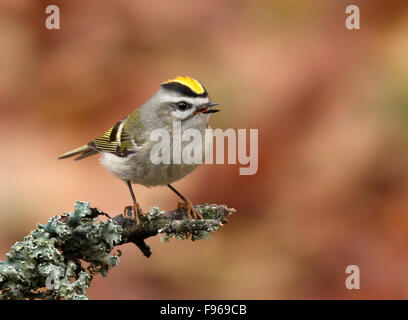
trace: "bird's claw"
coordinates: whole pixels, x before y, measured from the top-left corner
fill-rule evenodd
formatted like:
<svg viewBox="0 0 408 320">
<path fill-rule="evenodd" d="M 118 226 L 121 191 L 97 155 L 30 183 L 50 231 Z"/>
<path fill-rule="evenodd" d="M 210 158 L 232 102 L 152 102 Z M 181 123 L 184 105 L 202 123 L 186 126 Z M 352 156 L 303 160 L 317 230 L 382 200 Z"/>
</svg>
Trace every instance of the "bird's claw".
<svg viewBox="0 0 408 320">
<path fill-rule="evenodd" d="M 129 216 L 128 211 L 129 213 L 129 209 L 132 213 L 131 220 L 137 221 L 135 222 L 137 223 L 135 224 L 140 225 L 140 216 L 146 217 L 146 215 L 142 210 L 139 204 L 137 203 L 132 206 L 126 206 L 124 209 L 124 213 L 123 215 L 126 220 Z"/>
<path fill-rule="evenodd" d="M 186 211 L 186 216 L 187 214 L 188 219 L 203 219 L 202 215 L 196 210 L 191 202 L 192 201 L 187 200 L 184 202 L 179 202 L 178 205 L 178 209 L 182 209 Z"/>
</svg>

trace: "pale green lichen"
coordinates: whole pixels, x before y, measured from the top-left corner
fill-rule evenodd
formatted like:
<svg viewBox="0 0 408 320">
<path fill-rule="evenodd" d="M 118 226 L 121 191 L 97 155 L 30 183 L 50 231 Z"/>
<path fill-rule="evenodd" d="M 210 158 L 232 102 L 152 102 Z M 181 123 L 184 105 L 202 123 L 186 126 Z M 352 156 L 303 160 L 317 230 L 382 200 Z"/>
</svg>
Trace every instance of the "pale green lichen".
<svg viewBox="0 0 408 320">
<path fill-rule="evenodd" d="M 90 207 L 89 203 L 77 201 L 75 205 L 75 210 L 67 214 L 57 217 L 51 217 L 47 224 L 40 225 L 20 242 L 15 243 L 6 255 L 6 261 L 0 261 L 0 299 L 88 299 L 86 292 L 95 274 L 107 275 L 108 271 L 119 263 L 120 250 L 117 254 L 111 254 L 112 249 L 117 245 L 128 242 L 134 242 L 146 256 L 150 256 L 150 249 L 142 240 L 158 233 L 163 241 L 169 241 L 172 237 L 180 240 L 189 239 L 196 240 L 209 238 L 210 233 L 218 230 L 221 221 L 225 221 L 224 216 L 236 211 L 225 206 L 209 205 L 205 204 L 196 208 L 204 218 L 203 220 L 188 220 L 182 210 L 166 213 L 162 211 L 156 206 L 150 209 L 143 221 L 141 226 L 135 229 L 133 223 L 120 216 L 102 221 L 97 217 L 104 214 L 96 209 Z"/>
<path fill-rule="evenodd" d="M 153 206 L 146 215 L 147 220 L 150 221 L 159 220 L 159 218 L 165 213 L 159 209 L 158 206 Z"/>
<path fill-rule="evenodd" d="M 190 239 L 193 241 L 206 239 L 210 239 L 210 233 L 214 232 L 219 229 L 220 223 L 224 218 L 222 211 L 217 205 L 211 205 L 206 204 L 195 207 L 203 217 L 203 220 L 196 220 L 193 222 L 186 220 L 182 221 L 177 229 L 177 232 L 172 232 L 171 221 L 159 230 L 159 237 L 162 242 L 169 242 L 173 238 L 177 240 L 183 240 Z M 195 231 L 191 231 L 192 228 Z"/>
<path fill-rule="evenodd" d="M 110 219 L 94 223 L 94 218 L 98 213 L 92 210 L 87 202 L 76 202 L 74 211 L 61 217 L 51 217 L 46 225 L 39 225 L 38 229 L 34 230 L 20 242 L 12 246 L 5 262 L 0 262 L 0 299 L 23 299 L 27 298 L 58 299 L 87 299 L 86 291 L 94 275 L 99 272 L 105 277 L 109 269 L 117 265 L 119 261 L 118 256 L 110 254 L 115 245 L 119 244 L 121 239 L 121 227 Z M 84 265 L 84 261 L 89 264 L 87 269 Z"/>
</svg>

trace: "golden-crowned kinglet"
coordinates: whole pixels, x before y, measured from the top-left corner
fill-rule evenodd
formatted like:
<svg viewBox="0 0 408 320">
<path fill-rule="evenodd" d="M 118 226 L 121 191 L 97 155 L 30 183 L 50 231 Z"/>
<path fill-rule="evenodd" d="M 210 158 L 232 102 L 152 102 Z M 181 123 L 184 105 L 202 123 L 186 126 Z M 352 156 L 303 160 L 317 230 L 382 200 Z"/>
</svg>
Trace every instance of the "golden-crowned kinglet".
<svg viewBox="0 0 408 320">
<path fill-rule="evenodd" d="M 133 202 L 133 218 L 140 224 L 139 215 L 144 214 L 136 200 L 131 184 L 135 183 L 149 187 L 153 186 L 166 185 L 184 201 L 182 205 L 186 210 L 188 217 L 198 219 L 202 218 L 189 201 L 170 184 L 184 177 L 197 167 L 197 163 L 188 164 L 175 162 L 154 164 L 151 158 L 151 150 L 157 142 L 151 140 L 151 133 L 157 129 L 165 129 L 173 137 L 174 121 L 180 121 L 181 133 L 188 129 L 196 129 L 204 136 L 212 113 L 220 111 L 212 108 L 218 104 L 211 102 L 206 90 L 200 82 L 189 77 L 178 77 L 162 83 L 159 90 L 145 103 L 99 137 L 85 145 L 61 155 L 58 159 L 62 159 L 78 155 L 74 160 L 79 160 L 101 152 L 101 163 L 114 175 L 127 183 Z M 169 152 L 172 160 L 174 152 L 183 152 L 173 148 L 183 148 L 189 141 L 181 141 L 181 145 L 176 147 L 171 143 Z M 204 151 L 207 143 L 212 143 L 211 139 L 201 139 L 201 147 Z M 125 207 L 125 217 L 129 207 Z"/>
</svg>

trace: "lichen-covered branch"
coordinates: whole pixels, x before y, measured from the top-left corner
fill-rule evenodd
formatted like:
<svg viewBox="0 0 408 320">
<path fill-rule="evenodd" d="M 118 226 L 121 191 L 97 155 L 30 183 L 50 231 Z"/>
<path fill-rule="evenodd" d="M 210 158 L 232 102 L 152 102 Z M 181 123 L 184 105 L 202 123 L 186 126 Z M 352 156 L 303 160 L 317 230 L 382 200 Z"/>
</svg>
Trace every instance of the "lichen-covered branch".
<svg viewBox="0 0 408 320">
<path fill-rule="evenodd" d="M 95 274 L 100 273 L 105 277 L 110 269 L 118 264 L 121 252 L 111 253 L 115 246 L 131 242 L 137 245 L 147 258 L 151 255 L 150 247 L 143 241 L 149 237 L 159 235 L 163 241 L 167 241 L 171 238 L 196 240 L 209 238 L 209 234 L 217 230 L 222 224 L 227 222 L 226 217 L 236 211 L 223 205 L 200 205 L 195 207 L 205 219 L 199 220 L 188 220 L 183 208 L 168 212 L 160 211 L 158 207 L 153 207 L 142 220 L 140 225 L 136 225 L 134 221 L 121 215 L 111 218 L 105 213 L 90 207 L 89 203 L 77 201 L 73 212 L 50 218 L 47 224 L 40 225 L 20 242 L 13 245 L 10 252 L 6 254 L 6 261 L 0 261 L 0 299 L 87 299 L 86 292 Z M 108 218 L 100 220 L 101 215 Z"/>
</svg>

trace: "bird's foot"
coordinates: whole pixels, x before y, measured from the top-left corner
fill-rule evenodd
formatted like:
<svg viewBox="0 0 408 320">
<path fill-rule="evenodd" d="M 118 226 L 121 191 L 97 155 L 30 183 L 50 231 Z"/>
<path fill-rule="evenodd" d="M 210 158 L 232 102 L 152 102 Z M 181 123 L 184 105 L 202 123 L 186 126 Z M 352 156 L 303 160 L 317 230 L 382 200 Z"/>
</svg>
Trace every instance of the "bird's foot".
<svg viewBox="0 0 408 320">
<path fill-rule="evenodd" d="M 178 205 L 178 209 L 184 209 L 186 212 L 188 219 L 203 219 L 202 215 L 194 208 L 192 203 L 188 200 L 184 201 L 186 202 L 179 202 Z"/>
<path fill-rule="evenodd" d="M 122 215 L 126 218 L 128 218 L 128 213 L 130 209 L 132 211 L 132 215 L 131 219 L 135 221 L 137 225 L 140 225 L 140 216 L 146 217 L 146 215 L 142 210 L 139 204 L 137 203 L 136 203 L 132 206 L 126 206 L 124 209 L 124 215 Z"/>
</svg>

